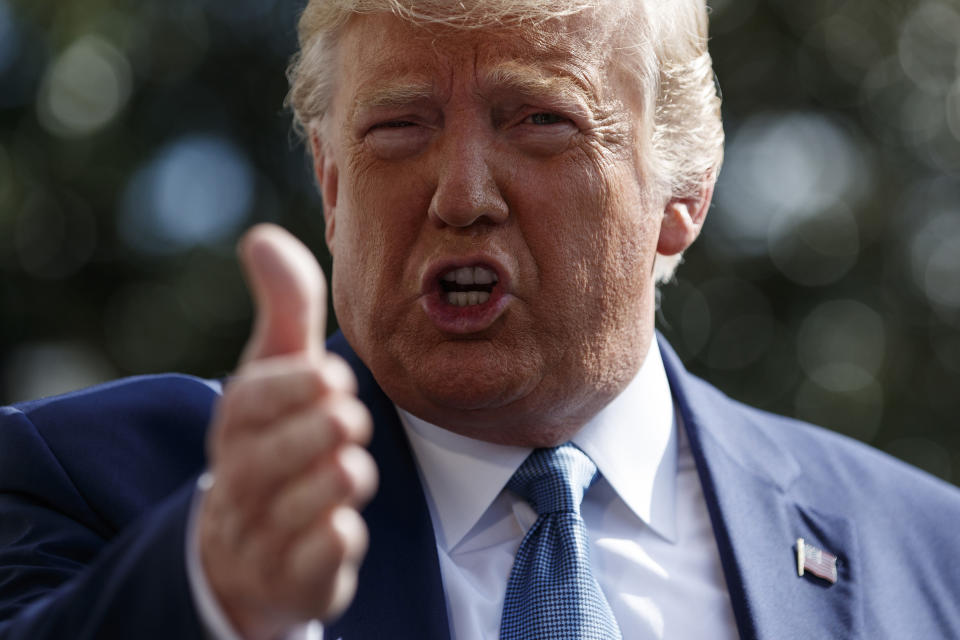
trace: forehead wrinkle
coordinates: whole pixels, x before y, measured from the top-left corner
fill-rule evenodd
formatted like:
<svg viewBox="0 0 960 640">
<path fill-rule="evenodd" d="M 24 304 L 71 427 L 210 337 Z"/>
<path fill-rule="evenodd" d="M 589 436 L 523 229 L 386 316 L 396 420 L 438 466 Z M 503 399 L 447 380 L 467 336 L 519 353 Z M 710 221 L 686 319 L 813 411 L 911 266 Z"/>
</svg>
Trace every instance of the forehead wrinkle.
<svg viewBox="0 0 960 640">
<path fill-rule="evenodd" d="M 590 84 L 573 75 L 512 61 L 506 61 L 484 71 L 482 78 L 485 85 L 494 88 L 503 88 L 529 95 L 549 95 L 578 98 L 582 99 L 592 110 L 596 110 L 598 103 L 598 97 Z"/>
</svg>

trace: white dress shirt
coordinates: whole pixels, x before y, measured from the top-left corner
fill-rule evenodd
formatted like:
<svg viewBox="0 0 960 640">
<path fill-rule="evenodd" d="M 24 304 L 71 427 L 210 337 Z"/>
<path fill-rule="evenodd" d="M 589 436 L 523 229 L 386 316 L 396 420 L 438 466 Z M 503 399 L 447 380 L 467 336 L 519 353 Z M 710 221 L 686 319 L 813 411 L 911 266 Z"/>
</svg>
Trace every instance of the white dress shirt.
<svg viewBox="0 0 960 640">
<path fill-rule="evenodd" d="M 738 637 L 715 540 L 696 469 L 683 429 L 678 429 L 672 399 L 658 347 L 654 341 L 644 365 L 626 389 L 577 433 L 573 440 L 596 464 L 601 475 L 585 495 L 581 510 L 591 542 L 591 562 L 594 575 L 604 592 L 626 640 L 707 638 L 721 640 Z M 453 640 L 488 640 L 498 638 L 502 606 L 514 554 L 537 516 L 528 503 L 504 488 L 531 449 L 492 444 L 458 435 L 398 410 L 419 470 L 432 520 Z M 191 586 L 212 639 L 236 640 L 208 589 L 199 566 L 194 538 L 188 549 Z M 319 640 L 323 635 L 319 624 L 300 627 L 287 640 Z"/>
<path fill-rule="evenodd" d="M 605 593 L 625 640 L 710 638 L 716 640 L 738 637 L 718 552 L 696 468 L 683 430 L 677 428 L 672 398 L 657 345 L 654 341 L 642 368 L 625 390 L 580 430 L 573 440 L 594 462 L 602 475 L 585 494 L 581 509 L 591 542 L 592 572 Z M 528 503 L 504 488 L 531 449 L 491 444 L 463 437 L 400 411 L 420 471 L 434 527 L 453 640 L 488 640 L 498 638 L 503 601 L 516 550 L 537 516 Z"/>
</svg>

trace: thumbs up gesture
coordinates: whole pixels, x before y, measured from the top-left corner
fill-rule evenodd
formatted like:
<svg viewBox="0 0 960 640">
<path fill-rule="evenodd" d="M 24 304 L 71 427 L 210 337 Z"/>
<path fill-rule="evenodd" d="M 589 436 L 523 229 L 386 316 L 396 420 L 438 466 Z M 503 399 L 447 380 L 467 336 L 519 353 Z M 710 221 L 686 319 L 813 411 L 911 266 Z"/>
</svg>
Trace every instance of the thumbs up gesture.
<svg viewBox="0 0 960 640">
<path fill-rule="evenodd" d="M 268 224 L 252 229 L 241 242 L 240 255 L 256 305 L 255 327 L 238 369 L 216 409 L 208 443 L 214 482 L 203 502 L 198 519 L 201 562 L 210 587 L 235 628 L 247 639 L 278 638 L 288 629 L 311 618 L 330 619 L 345 610 L 355 591 L 357 572 L 367 545 L 367 529 L 357 510 L 371 498 L 377 483 L 376 467 L 364 447 L 371 435 L 371 417 L 355 395 L 356 382 L 349 367 L 336 356 L 324 352 L 325 280 L 310 251 L 286 231 Z"/>
</svg>

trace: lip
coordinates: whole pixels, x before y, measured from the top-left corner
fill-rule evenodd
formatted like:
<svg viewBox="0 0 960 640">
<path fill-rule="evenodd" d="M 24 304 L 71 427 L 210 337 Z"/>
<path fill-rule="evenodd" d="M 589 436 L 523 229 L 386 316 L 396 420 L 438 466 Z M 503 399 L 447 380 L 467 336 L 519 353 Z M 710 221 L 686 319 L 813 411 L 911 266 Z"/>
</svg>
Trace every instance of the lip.
<svg viewBox="0 0 960 640">
<path fill-rule="evenodd" d="M 509 273 L 499 261 L 488 255 L 477 255 L 443 259 L 430 264 L 424 273 L 421 283 L 421 305 L 428 318 L 439 331 L 454 334 L 470 334 L 479 332 L 488 328 L 500 317 L 512 298 Z M 447 303 L 440 281 L 441 275 L 452 269 L 481 266 L 496 272 L 497 280 L 489 298 L 485 303 L 460 307 Z"/>
</svg>

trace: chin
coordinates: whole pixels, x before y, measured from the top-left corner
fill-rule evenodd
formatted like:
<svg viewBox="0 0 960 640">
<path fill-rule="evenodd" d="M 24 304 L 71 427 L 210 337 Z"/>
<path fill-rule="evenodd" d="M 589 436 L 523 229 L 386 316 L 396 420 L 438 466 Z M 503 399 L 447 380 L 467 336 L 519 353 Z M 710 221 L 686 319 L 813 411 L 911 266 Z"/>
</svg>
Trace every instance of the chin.
<svg viewBox="0 0 960 640">
<path fill-rule="evenodd" d="M 457 339 L 439 341 L 419 348 L 398 350 L 398 361 L 402 370 L 401 376 L 410 381 L 422 396 L 439 405 L 464 410 L 475 410 L 500 407 L 513 402 L 529 393 L 541 380 L 544 367 L 535 350 L 514 344 L 508 346 L 495 338 L 471 340 Z"/>
<path fill-rule="evenodd" d="M 418 371 L 413 377 L 422 397 L 440 409 L 459 412 L 481 412 L 485 410 L 494 410 L 506 407 L 524 397 L 534 386 L 528 377 L 515 375 L 504 375 L 504 371 L 490 372 L 473 368 L 465 369 L 461 363 L 459 367 L 450 369 L 441 367 Z"/>
</svg>

